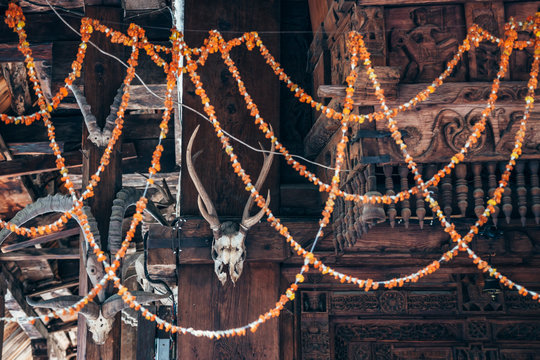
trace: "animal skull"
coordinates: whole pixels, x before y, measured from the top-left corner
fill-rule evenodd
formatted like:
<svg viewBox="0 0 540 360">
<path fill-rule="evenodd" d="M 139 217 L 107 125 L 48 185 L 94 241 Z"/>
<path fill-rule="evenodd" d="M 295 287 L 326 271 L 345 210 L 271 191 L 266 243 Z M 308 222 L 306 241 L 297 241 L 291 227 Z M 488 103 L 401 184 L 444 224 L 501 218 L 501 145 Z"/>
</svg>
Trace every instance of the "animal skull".
<svg viewBox="0 0 540 360">
<path fill-rule="evenodd" d="M 98 345 L 103 345 L 106 341 L 107 336 L 112 329 L 113 328 L 114 318 L 109 319 L 104 317 L 100 311 L 99 317 L 95 319 L 87 318 L 87 325 L 88 329 L 92 334 L 92 338 L 94 342 Z"/>
<path fill-rule="evenodd" d="M 192 150 L 192 146 L 199 128 L 198 126 L 191 137 L 186 150 L 186 162 L 189 174 L 198 192 L 198 206 L 202 216 L 209 224 L 213 232 L 212 257 L 214 261 L 215 268 L 215 272 L 223 286 L 227 280 L 227 274 L 225 270 L 225 266 L 229 266 L 229 275 L 233 284 L 237 281 L 241 274 L 243 269 L 243 264 L 246 257 L 245 240 L 247 233 L 252 226 L 259 222 L 264 215 L 266 208 L 261 209 L 256 215 L 249 216 L 250 209 L 253 204 L 253 197 L 249 198 L 244 208 L 241 223 L 236 223 L 229 221 L 221 223 L 219 219 L 213 203 L 204 188 L 197 174 L 193 165 Z M 269 172 L 273 159 L 274 143 L 272 143 L 271 152 L 269 155 L 264 155 L 264 160 L 263 165 L 255 186 L 255 190 L 259 191 Z M 269 206 L 270 200 L 270 193 L 268 190 L 268 194 L 265 207 Z"/>
<path fill-rule="evenodd" d="M 222 235 L 217 240 L 214 236 L 212 247 L 212 258 L 214 261 L 215 272 L 223 286 L 227 280 L 227 274 L 224 268 L 227 264 L 229 267 L 229 274 L 233 283 L 235 283 L 242 273 L 244 260 L 246 256 L 245 245 L 245 233 L 238 230 L 238 224 L 229 221 L 222 223 L 221 230 Z"/>
</svg>

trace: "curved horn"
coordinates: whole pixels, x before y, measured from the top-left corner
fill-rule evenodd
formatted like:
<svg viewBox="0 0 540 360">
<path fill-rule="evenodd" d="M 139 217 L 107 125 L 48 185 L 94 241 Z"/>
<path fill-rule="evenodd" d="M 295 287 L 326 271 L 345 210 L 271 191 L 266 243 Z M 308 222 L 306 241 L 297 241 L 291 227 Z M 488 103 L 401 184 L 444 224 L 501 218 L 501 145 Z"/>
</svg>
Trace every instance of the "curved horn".
<svg viewBox="0 0 540 360">
<path fill-rule="evenodd" d="M 123 239 L 122 232 L 122 225 L 126 210 L 130 207 L 135 205 L 142 195 L 142 191 L 129 187 L 124 187 L 117 193 L 116 197 L 113 201 L 113 203 L 109 227 L 109 249 L 112 254 L 116 253 L 121 248 Z M 169 226 L 169 224 L 159 211 L 151 200 L 149 200 L 145 211 L 157 220 L 161 224 L 165 226 Z"/>
<path fill-rule="evenodd" d="M 209 224 L 212 230 L 217 231 L 221 225 L 214 206 L 213 203 L 204 188 L 196 172 L 193 164 L 192 155 L 192 146 L 195 138 L 200 126 L 197 126 L 190 139 L 186 151 L 186 163 L 189 174 L 199 194 L 198 199 L 198 204 L 200 212 L 203 217 Z"/>
<path fill-rule="evenodd" d="M 73 205 L 72 197 L 58 194 L 57 195 L 44 197 L 38 199 L 21 210 L 9 221 L 17 225 L 21 225 L 34 218 L 41 215 L 52 212 L 62 213 L 71 209 Z M 5 227 L 0 233 L 0 245 L 13 232 Z M 91 226 L 95 221 L 93 215 L 85 207 L 83 210 Z M 100 245 L 100 236 L 96 226 L 96 228 L 91 228 L 93 234 L 96 242 Z M 73 214 L 73 218 L 80 224 L 78 217 Z"/>
<path fill-rule="evenodd" d="M 242 217 L 241 225 L 241 229 L 245 232 L 251 227 L 260 221 L 264 215 L 266 207 L 268 207 L 270 202 L 270 190 L 268 193 L 265 207 L 260 210 L 257 214 L 251 217 L 249 216 L 249 212 L 254 200 L 253 197 L 250 196 L 245 205 Z M 255 185 L 255 189 L 259 191 L 266 178 L 271 167 L 274 155 L 275 145 L 273 141 L 272 143 L 269 155 L 263 152 L 264 160 L 263 165 L 258 178 Z M 271 126 L 270 128 L 271 132 L 272 130 Z M 261 144 L 261 148 L 264 149 Z"/>
<path fill-rule="evenodd" d="M 59 309 L 67 307 L 72 306 L 78 302 L 84 297 L 81 296 L 70 295 L 66 296 L 62 296 L 48 300 L 34 301 L 29 297 L 25 297 L 28 304 L 34 307 L 52 309 Z M 99 305 L 93 302 L 88 302 L 79 312 L 90 319 L 96 319 L 99 317 L 100 309 Z"/>
<path fill-rule="evenodd" d="M 105 318 L 109 319 L 113 317 L 120 311 L 130 306 L 124 302 L 121 296 L 115 294 L 108 298 L 102 305 L 102 313 Z M 140 304 L 145 304 L 163 299 L 170 296 L 167 294 L 156 294 L 147 292 L 139 291 L 132 291 L 131 294 L 136 297 L 136 301 Z"/>
</svg>

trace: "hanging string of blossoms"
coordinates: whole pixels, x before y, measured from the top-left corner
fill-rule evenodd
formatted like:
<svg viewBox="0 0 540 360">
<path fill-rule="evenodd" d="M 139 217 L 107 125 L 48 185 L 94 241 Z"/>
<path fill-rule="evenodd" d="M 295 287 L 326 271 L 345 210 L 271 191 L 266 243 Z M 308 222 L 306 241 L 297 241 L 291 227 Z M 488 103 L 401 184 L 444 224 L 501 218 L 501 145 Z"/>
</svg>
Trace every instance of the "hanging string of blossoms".
<svg viewBox="0 0 540 360">
<path fill-rule="evenodd" d="M 115 283 L 117 281 L 119 282 L 119 279 L 118 278 L 115 279 Z M 157 158 L 159 162 L 159 156 L 153 158 Z M 262 203 L 264 203 L 264 199 L 262 199 Z M 157 152 L 159 152 L 159 149 L 156 149 Z M 163 326 L 163 323 L 161 323 L 161 327 Z M 120 259 L 123 255 L 120 255 Z M 138 210 L 139 210 L 139 206 L 138 206 Z M 134 222 L 135 222 L 135 218 L 134 218 Z M 338 177 L 338 180 L 339 180 L 339 177 Z M 139 211 L 142 212 L 142 210 Z M 128 242 L 128 245 L 129 245 L 129 242 Z M 118 253 L 117 256 L 119 256 Z M 298 281 L 298 278 L 297 278 L 297 281 Z M 152 174 L 152 171 L 151 174 Z M 129 300 L 129 297 L 128 297 Z M 261 319 L 258 319 L 261 320 Z M 369 56 L 369 54 L 368 55 Z M 352 92 L 351 93 L 352 94 Z M 134 231 L 134 229 L 133 230 Z M 111 275 L 111 276 L 113 276 Z M 370 77 L 371 77 L 371 76 Z M 286 228 L 285 228 L 286 229 Z M 281 232 L 281 231 L 280 232 Z M 286 231 L 285 231 L 286 232 Z M 307 265 L 306 265 L 307 266 Z M 294 289 L 295 290 L 295 289 Z M 189 330 L 189 329 L 188 329 Z M 189 332 L 189 331 L 188 331 Z M 245 333 L 245 332 L 244 332 Z"/>
</svg>

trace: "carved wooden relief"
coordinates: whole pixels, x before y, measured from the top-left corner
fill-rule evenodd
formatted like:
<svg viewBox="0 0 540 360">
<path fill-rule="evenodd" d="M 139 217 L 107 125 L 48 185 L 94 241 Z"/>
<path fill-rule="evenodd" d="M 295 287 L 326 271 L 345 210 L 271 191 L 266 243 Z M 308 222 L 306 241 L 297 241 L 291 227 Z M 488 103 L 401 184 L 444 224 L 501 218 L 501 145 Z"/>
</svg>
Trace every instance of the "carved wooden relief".
<svg viewBox="0 0 540 360">
<path fill-rule="evenodd" d="M 379 340 L 408 341 L 447 341 L 458 340 L 461 336 L 461 330 L 459 325 L 453 322 L 439 321 L 439 322 L 409 321 L 399 322 L 379 320 L 377 323 L 369 320 L 365 320 L 360 324 L 336 324 L 334 331 L 335 336 L 343 343 L 348 343 L 355 341 L 374 339 Z"/>
<path fill-rule="evenodd" d="M 403 82 L 429 82 L 436 78 L 445 69 L 447 61 L 452 57 L 465 33 L 465 24 L 461 8 L 457 6 L 425 6 L 417 7 L 387 8 L 385 15 L 390 47 L 388 53 L 388 65 L 393 66 L 401 66 Z M 461 64 L 454 73 L 453 80 L 461 81 L 465 80 L 466 65 Z"/>
<path fill-rule="evenodd" d="M 454 359 L 459 360 L 476 360 L 474 359 L 483 360 L 495 360 L 499 359 L 498 349 L 494 348 L 486 348 L 482 345 L 475 344 L 468 347 L 459 347 L 455 348 L 454 353 Z"/>
<path fill-rule="evenodd" d="M 354 6 L 351 21 L 352 28 L 362 34 L 367 48 L 371 55 L 372 64 L 376 66 L 382 66 L 386 65 L 386 41 L 384 12 L 383 7 L 375 6 Z"/>
<path fill-rule="evenodd" d="M 493 324 L 494 328 L 493 330 L 495 339 L 503 341 L 527 341 L 536 342 L 540 341 L 540 323 L 536 322 L 511 322 L 513 323 Z"/>
<path fill-rule="evenodd" d="M 303 321 L 301 328 L 302 359 L 311 360 L 323 360 L 330 359 L 330 339 L 328 325 L 328 321 Z"/>
<path fill-rule="evenodd" d="M 400 118 L 400 128 L 404 130 L 403 138 L 408 147 L 408 152 L 420 162 L 427 162 L 448 161 L 463 145 L 472 132 L 473 125 L 480 120 L 483 107 L 472 107 L 456 106 L 452 108 L 446 107 L 426 107 L 420 111 L 403 114 Z M 469 159 L 474 158 L 481 160 L 503 160 L 509 155 L 514 145 L 515 137 L 523 114 L 521 106 L 497 106 L 488 118 L 485 129 L 478 142 L 471 147 L 467 155 Z M 532 111 L 531 114 L 523 148 L 524 155 L 537 154 L 540 148 L 540 113 Z M 388 137 L 380 139 L 379 146 L 381 153 L 388 153 L 394 161 L 401 161 L 402 155 L 392 139 Z"/>
<path fill-rule="evenodd" d="M 422 293 L 413 291 L 392 290 L 390 291 L 365 293 L 359 292 L 351 292 L 345 293 L 333 292 L 330 298 L 330 313 L 335 315 L 352 314 L 367 314 L 372 313 L 395 314 L 403 313 L 414 314 L 438 312 L 442 312 L 451 314 L 457 312 L 457 296 L 455 292 Z"/>
<path fill-rule="evenodd" d="M 460 274 L 455 276 L 458 278 L 458 292 L 460 308 L 460 311 L 464 313 L 500 312 L 504 310 L 503 305 L 503 298 L 501 294 L 496 295 L 495 300 L 488 294 L 482 292 L 484 282 L 481 274 Z"/>
<path fill-rule="evenodd" d="M 327 292 L 307 291 L 303 291 L 301 296 L 302 300 L 302 312 L 309 313 L 327 313 Z"/>
<path fill-rule="evenodd" d="M 465 3 L 466 24 L 468 28 L 475 24 L 479 25 L 483 29 L 498 37 L 504 35 L 504 8 L 502 2 L 492 2 L 488 3 Z M 483 41 L 477 48 L 473 49 L 468 53 L 469 63 L 469 72 L 471 80 L 476 80 L 489 81 L 495 78 L 499 65 L 500 52 L 497 45 L 493 43 Z"/>
<path fill-rule="evenodd" d="M 357 31 L 363 35 L 366 46 L 371 55 L 372 63 L 377 66 L 382 66 L 386 65 L 386 45 L 384 11 L 382 7 L 374 6 L 353 6 L 350 13 L 344 16 L 340 21 L 340 25 L 334 35 L 329 34 L 329 46 L 331 49 L 331 56 L 332 60 L 331 71 L 332 84 L 343 84 L 350 71 L 350 57 L 346 45 L 348 34 L 351 30 Z"/>
<path fill-rule="evenodd" d="M 525 81 L 529 79 L 529 72 L 531 67 L 533 50 L 531 46 L 523 50 L 514 52 L 510 59 L 510 75 L 512 80 L 523 80 Z M 525 20 L 529 16 L 540 10 L 540 6 L 538 2 L 531 1 L 533 2 L 527 2 L 505 3 L 505 16 L 507 22 L 511 16 L 512 17 L 519 21 Z M 529 40 L 530 35 L 523 32 L 518 32 L 518 40 Z"/>
</svg>

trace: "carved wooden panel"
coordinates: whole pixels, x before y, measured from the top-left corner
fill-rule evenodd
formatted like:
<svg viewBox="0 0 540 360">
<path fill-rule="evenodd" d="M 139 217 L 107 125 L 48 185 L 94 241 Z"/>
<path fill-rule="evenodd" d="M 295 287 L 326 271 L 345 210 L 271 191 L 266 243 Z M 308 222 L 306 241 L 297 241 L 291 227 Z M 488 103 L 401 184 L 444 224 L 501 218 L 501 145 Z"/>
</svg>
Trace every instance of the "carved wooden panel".
<svg viewBox="0 0 540 360">
<path fill-rule="evenodd" d="M 464 145 L 465 141 L 469 136 L 475 123 L 480 120 L 483 107 L 479 106 L 475 107 L 456 106 L 454 107 L 426 107 L 419 111 L 406 113 L 400 116 L 400 128 L 406 132 L 404 138 L 405 143 L 409 144 L 408 151 L 420 162 L 446 161 Z M 486 122 L 486 128 L 479 140 L 470 150 L 468 156 L 481 160 L 495 159 L 499 157 L 509 155 L 513 147 L 515 134 L 518 129 L 520 121 L 523 115 L 522 106 L 500 106 L 496 107 Z M 530 118 L 523 148 L 524 155 L 537 154 L 540 146 L 540 112 L 532 112 Z M 381 154 L 388 153 L 398 161 L 402 158 L 401 154 L 391 138 L 384 138 L 379 142 Z"/>
<path fill-rule="evenodd" d="M 504 308 L 503 298 L 502 294 L 497 294 L 494 300 L 489 294 L 483 293 L 482 289 L 484 284 L 482 274 L 458 274 L 456 277 L 458 281 L 458 291 L 459 311 L 465 313 L 485 313 L 502 312 Z"/>
<path fill-rule="evenodd" d="M 529 74 L 532 62 L 532 57 L 533 51 L 532 47 L 530 47 L 520 51 L 515 51 L 510 60 L 510 71 L 511 79 L 516 80 L 529 80 Z M 508 21 L 510 17 L 514 17 L 517 21 L 524 21 L 529 16 L 533 16 L 536 12 L 540 10 L 540 5 L 536 0 L 531 2 L 527 2 L 505 3 L 505 13 L 506 21 Z M 519 36 L 518 39 L 522 40 L 526 40 L 530 38 L 530 34 L 523 32 L 518 32 Z"/>
<path fill-rule="evenodd" d="M 430 82 L 445 69 L 446 63 L 453 55 L 465 33 L 465 20 L 462 14 L 463 9 L 457 6 L 436 6 L 385 8 L 386 29 L 388 33 L 389 44 L 388 55 L 388 66 L 400 66 L 402 71 L 402 82 Z M 466 75 L 466 64 L 462 64 L 456 70 L 452 78 L 458 81 L 464 80 Z"/>
<path fill-rule="evenodd" d="M 498 37 L 504 35 L 504 7 L 502 1 L 496 1 L 492 2 L 465 3 L 466 28 L 470 28 L 473 24 L 477 24 L 483 29 Z M 497 45 L 493 43 L 484 41 L 478 47 L 473 49 L 468 53 L 469 63 L 469 74 L 471 80 L 478 80 L 489 81 L 494 79 L 499 68 L 499 60 L 500 52 Z"/>
<path fill-rule="evenodd" d="M 350 14 L 344 15 L 340 22 L 340 26 L 330 40 L 331 41 L 332 77 L 331 75 L 332 84 L 342 84 L 350 71 L 350 56 L 346 46 L 348 34 L 351 30 L 357 31 L 363 35 L 366 46 L 371 55 L 373 65 L 378 66 L 382 66 L 386 65 L 386 44 L 384 12 L 383 7 L 375 6 L 353 6 Z"/>
<path fill-rule="evenodd" d="M 427 292 L 415 291 L 392 290 L 383 292 L 335 292 L 331 294 L 330 307 L 330 313 L 334 315 L 356 314 L 354 315 L 375 313 L 388 314 L 406 314 L 445 313 L 450 314 L 457 313 L 457 296 L 455 292 L 445 291 Z"/>
<path fill-rule="evenodd" d="M 302 359 L 307 360 L 323 360 L 330 359 L 330 338 L 328 324 L 328 320 L 322 320 L 306 321 L 302 321 L 301 332 L 301 341 Z"/>
</svg>

